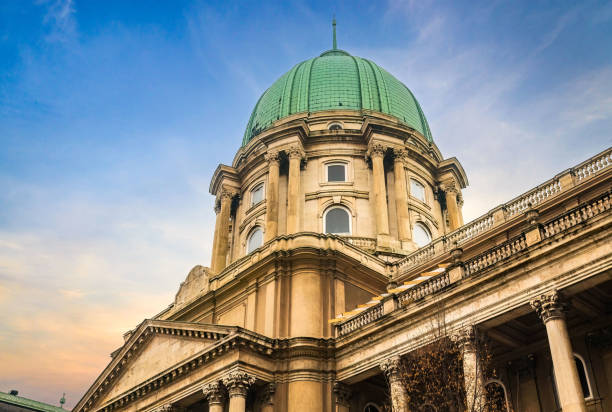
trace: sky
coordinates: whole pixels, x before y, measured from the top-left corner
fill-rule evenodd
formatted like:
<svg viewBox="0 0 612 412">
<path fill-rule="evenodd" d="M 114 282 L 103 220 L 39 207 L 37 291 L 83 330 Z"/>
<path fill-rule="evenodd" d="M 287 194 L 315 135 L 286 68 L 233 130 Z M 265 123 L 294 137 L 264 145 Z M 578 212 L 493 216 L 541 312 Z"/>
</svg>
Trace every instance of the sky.
<svg viewBox="0 0 612 412">
<path fill-rule="evenodd" d="M 253 107 L 264 90 L 294 65 L 331 48 L 331 18 L 336 14 L 339 48 L 376 62 L 405 83 L 420 101 L 437 144 L 445 157 L 457 156 L 467 173 L 470 185 L 464 192 L 466 222 L 612 145 L 612 1 L 437 1 L 425 0 L 281 1 L 157 1 L 1 0 L 0 11 L 0 391 L 19 390 L 20 395 L 57 405 L 63 392 L 71 409 L 110 360 L 109 354 L 123 343 L 122 334 L 168 306 L 190 269 L 197 264 L 209 265 L 214 223 L 213 198 L 208 191 L 211 175 L 219 163 L 231 164 Z"/>
</svg>

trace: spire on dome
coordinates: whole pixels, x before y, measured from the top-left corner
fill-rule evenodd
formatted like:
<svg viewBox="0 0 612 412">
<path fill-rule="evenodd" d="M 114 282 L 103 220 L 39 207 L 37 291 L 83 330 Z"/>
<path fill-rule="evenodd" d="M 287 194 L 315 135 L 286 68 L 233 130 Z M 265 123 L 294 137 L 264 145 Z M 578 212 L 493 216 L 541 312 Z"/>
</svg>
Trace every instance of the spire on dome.
<svg viewBox="0 0 612 412">
<path fill-rule="evenodd" d="M 337 50 L 336 30 L 336 23 L 335 14 L 332 21 L 333 31 L 333 50 Z"/>
</svg>

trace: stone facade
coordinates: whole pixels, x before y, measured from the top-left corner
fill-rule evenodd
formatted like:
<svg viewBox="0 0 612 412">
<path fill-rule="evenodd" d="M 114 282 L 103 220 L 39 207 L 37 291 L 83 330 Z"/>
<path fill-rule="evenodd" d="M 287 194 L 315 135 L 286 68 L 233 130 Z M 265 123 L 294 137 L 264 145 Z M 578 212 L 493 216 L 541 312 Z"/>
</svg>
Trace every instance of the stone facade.
<svg viewBox="0 0 612 412">
<path fill-rule="evenodd" d="M 436 323 L 443 316 L 447 334 L 461 343 L 468 410 L 479 410 L 486 401 L 486 385 L 502 385 L 509 410 L 544 411 L 612 411 L 612 264 L 610 194 L 611 150 L 601 153 L 469 223 L 463 224 L 461 191 L 469 182 L 456 158 L 444 159 L 434 143 L 388 114 L 337 110 L 293 115 L 280 120 L 239 149 L 231 166 L 220 165 L 215 172 L 209 189 L 216 198 L 216 221 L 211 268 L 195 267 L 180 288 L 173 305 L 125 334 L 125 344 L 112 354 L 112 360 L 75 407 L 75 412 L 184 410 L 189 411 L 382 411 L 385 403 L 395 411 L 408 411 L 407 396 L 399 375 L 402 356 L 440 337 Z M 479 360 L 473 342 L 477 335 L 489 338 L 500 375 L 496 381 L 486 381 L 479 372 Z M 332 221 L 332 211 L 338 209 L 339 221 Z M 425 234 L 431 236 L 425 244 L 419 244 Z"/>
</svg>

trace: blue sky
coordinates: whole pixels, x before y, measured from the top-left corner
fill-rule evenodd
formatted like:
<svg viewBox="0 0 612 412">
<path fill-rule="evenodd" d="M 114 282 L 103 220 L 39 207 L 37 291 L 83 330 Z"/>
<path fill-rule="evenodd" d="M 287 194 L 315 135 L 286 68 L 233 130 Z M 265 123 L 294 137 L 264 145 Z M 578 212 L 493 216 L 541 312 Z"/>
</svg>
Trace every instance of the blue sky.
<svg viewBox="0 0 612 412">
<path fill-rule="evenodd" d="M 213 199 L 208 193 L 209 180 L 218 162 L 229 164 L 239 146 L 250 112 L 261 93 L 295 64 L 331 47 L 331 16 L 337 14 L 339 48 L 373 60 L 404 82 L 415 93 L 428 117 L 435 141 L 445 156 L 457 156 L 467 172 L 471 185 L 464 193 L 467 221 L 612 145 L 612 1 L 341 1 L 328 2 L 136 1 L 5 0 L 0 3 L 0 328 L 0 392 L 18 388 L 23 395 L 56 404 L 63 391 L 72 407 L 109 360 L 108 354 L 122 343 L 121 334 L 168 305 L 191 266 L 209 263 L 214 222 Z"/>
</svg>

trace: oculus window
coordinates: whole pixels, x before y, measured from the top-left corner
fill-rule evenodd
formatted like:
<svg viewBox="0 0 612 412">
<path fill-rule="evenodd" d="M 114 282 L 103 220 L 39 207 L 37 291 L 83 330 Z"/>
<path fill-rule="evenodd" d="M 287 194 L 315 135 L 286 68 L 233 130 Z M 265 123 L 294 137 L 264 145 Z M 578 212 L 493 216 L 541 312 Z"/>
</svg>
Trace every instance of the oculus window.
<svg viewBox="0 0 612 412">
<path fill-rule="evenodd" d="M 415 223 L 413 230 L 413 240 L 420 248 L 430 243 L 432 239 L 431 235 L 429 231 L 425 225 L 421 223 Z"/>
<path fill-rule="evenodd" d="M 418 199 L 423 202 L 425 202 L 425 188 L 423 184 L 414 179 L 410 179 L 410 195 Z"/>
<path fill-rule="evenodd" d="M 252 230 L 248 237 L 247 242 L 247 255 L 253 251 L 263 245 L 263 230 L 258 226 Z"/>
<path fill-rule="evenodd" d="M 324 221 L 325 233 L 334 234 L 351 234 L 350 221 L 350 216 L 349 212 L 345 209 L 340 207 L 335 207 L 330 209 L 325 213 L 324 217 Z"/>
<path fill-rule="evenodd" d="M 340 123 L 333 123 L 328 126 L 329 131 L 330 130 L 342 130 L 343 127 L 342 126 Z"/>
<path fill-rule="evenodd" d="M 264 185 L 262 184 L 258 184 L 251 192 L 251 206 L 255 205 L 263 201 L 264 197 Z"/>
<path fill-rule="evenodd" d="M 328 164 L 327 167 L 327 182 L 346 182 L 346 164 Z"/>
</svg>

